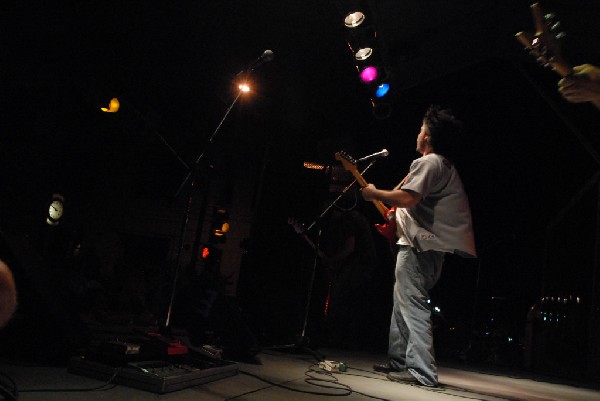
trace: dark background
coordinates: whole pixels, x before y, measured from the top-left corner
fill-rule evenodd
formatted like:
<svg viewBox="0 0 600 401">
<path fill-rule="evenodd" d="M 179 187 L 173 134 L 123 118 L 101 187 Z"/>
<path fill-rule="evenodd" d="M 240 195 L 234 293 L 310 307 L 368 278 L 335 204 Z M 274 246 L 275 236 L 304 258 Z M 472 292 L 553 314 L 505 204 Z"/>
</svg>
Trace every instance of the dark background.
<svg viewBox="0 0 600 401">
<path fill-rule="evenodd" d="M 457 163 L 471 202 L 479 258 L 471 261 L 450 257 L 442 280 L 431 296 L 442 309 L 441 327 L 458 327 L 466 334 L 450 349 L 464 348 L 474 325 L 480 340 L 488 331 L 523 340 L 528 309 L 546 297 L 580 297 L 586 302 L 573 314 L 586 323 L 590 319 L 595 269 L 596 174 L 600 113 L 590 105 L 567 104 L 556 92 L 557 74 L 537 65 L 514 38 L 515 32 L 534 30 L 527 1 L 372 1 L 370 5 L 393 72 L 392 115 L 382 120 L 373 117 L 368 97 L 358 81 L 335 2 L 223 1 L 209 3 L 185 1 L 66 2 L 3 1 L 1 16 L 5 33 L 1 40 L 2 114 L 0 147 L 3 221 L 33 239 L 50 193 L 62 193 L 69 199 L 68 223 L 77 233 L 94 231 L 97 224 L 119 232 L 119 219 L 141 200 L 170 201 L 188 172 L 178 158 L 190 165 L 202 151 L 208 152 L 203 162 L 219 171 L 218 177 L 241 177 L 247 163 L 259 171 L 252 200 L 254 216 L 240 271 L 236 302 L 251 316 L 258 337 L 275 342 L 300 331 L 312 254 L 286 224 L 291 215 L 309 222 L 318 215 L 327 196 L 328 174 L 302 169 L 303 160 L 333 166 L 335 152 L 343 149 L 358 157 L 388 148 L 390 156 L 377 162 L 365 177 L 382 188 L 392 187 L 404 176 L 412 159 L 416 158 L 415 143 L 424 111 L 433 103 L 447 105 L 466 124 Z M 574 65 L 600 61 L 597 5 L 595 1 L 542 1 L 543 9 L 557 11 L 567 36 L 562 52 Z M 385 345 L 393 262 L 380 243 L 379 287 L 373 291 L 373 343 Z M 210 147 L 207 142 L 237 94 L 235 76 L 266 49 L 274 51 L 274 60 L 253 71 L 253 91 L 236 102 Z M 165 257 L 164 244 L 140 245 L 120 237 L 147 258 L 151 248 L 158 259 Z M 123 110 L 114 116 L 99 112 L 113 96 L 121 99 Z M 473 359 L 518 365 L 521 361 L 495 361 L 489 349 Z M 360 208 L 373 221 L 378 221 L 377 211 L 367 203 Z M 490 316 L 503 321 L 501 329 L 490 328 Z M 587 323 L 577 337 L 591 338 Z"/>
</svg>

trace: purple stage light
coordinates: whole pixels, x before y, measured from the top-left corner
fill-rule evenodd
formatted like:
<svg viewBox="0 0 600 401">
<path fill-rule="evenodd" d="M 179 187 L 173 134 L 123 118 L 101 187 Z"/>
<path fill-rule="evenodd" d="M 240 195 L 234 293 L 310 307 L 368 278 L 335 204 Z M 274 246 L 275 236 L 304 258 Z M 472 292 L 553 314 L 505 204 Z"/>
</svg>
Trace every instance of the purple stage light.
<svg viewBox="0 0 600 401">
<path fill-rule="evenodd" d="M 364 68 L 360 73 L 360 77 L 363 82 L 368 83 L 374 81 L 377 77 L 378 73 L 376 68 L 371 66 Z"/>
</svg>

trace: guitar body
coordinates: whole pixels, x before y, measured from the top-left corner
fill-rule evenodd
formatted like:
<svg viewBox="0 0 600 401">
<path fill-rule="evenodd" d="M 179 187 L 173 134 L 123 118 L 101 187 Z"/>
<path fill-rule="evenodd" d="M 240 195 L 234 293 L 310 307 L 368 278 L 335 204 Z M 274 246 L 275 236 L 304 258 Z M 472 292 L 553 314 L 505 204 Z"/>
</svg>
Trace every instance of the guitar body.
<svg viewBox="0 0 600 401">
<path fill-rule="evenodd" d="M 378 233 L 388 240 L 388 241 L 392 246 L 396 241 L 396 225 L 395 221 L 388 221 L 387 223 L 381 224 L 375 224 L 376 229 Z"/>
</svg>

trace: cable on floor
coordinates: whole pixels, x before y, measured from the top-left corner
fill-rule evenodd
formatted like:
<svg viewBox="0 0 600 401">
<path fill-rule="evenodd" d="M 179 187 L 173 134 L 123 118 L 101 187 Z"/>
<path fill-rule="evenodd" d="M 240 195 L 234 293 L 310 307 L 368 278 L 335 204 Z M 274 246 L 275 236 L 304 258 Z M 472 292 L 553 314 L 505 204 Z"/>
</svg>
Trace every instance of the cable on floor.
<svg viewBox="0 0 600 401">
<path fill-rule="evenodd" d="M 87 388 L 59 388 L 53 389 L 49 388 L 29 389 L 20 390 L 20 393 L 24 393 L 43 392 L 81 392 L 102 391 L 106 391 L 114 388 L 117 384 L 112 383 L 119 373 L 121 372 L 122 368 L 118 368 L 120 369 L 116 369 L 112 376 L 105 382 L 101 385 L 93 387 Z M 113 384 L 109 387 L 106 387 L 111 384 Z"/>
<path fill-rule="evenodd" d="M 338 378 L 331 372 L 318 368 L 318 364 L 312 364 L 305 373 L 307 377 L 303 380 L 309 384 L 325 389 L 334 390 L 333 392 L 329 392 L 307 391 L 285 385 L 287 383 L 292 383 L 295 379 L 281 383 L 277 383 L 254 374 L 240 370 L 239 373 L 247 375 L 270 385 L 229 398 L 224 401 L 230 401 L 249 394 L 258 392 L 272 387 L 276 387 L 295 392 L 314 395 L 336 397 L 348 396 L 352 394 L 359 394 L 374 399 L 382 401 L 390 401 L 388 400 L 353 390 L 350 386 L 339 382 Z"/>
</svg>

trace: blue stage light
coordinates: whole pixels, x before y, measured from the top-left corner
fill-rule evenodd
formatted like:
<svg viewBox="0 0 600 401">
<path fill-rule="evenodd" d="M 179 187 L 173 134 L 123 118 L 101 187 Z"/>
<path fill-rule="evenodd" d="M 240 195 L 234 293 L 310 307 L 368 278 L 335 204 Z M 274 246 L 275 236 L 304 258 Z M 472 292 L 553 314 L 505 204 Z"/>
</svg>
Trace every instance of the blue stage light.
<svg viewBox="0 0 600 401">
<path fill-rule="evenodd" d="M 386 95 L 388 92 L 390 88 L 389 84 L 385 83 L 378 86 L 375 95 L 376 97 L 380 98 Z"/>
</svg>

